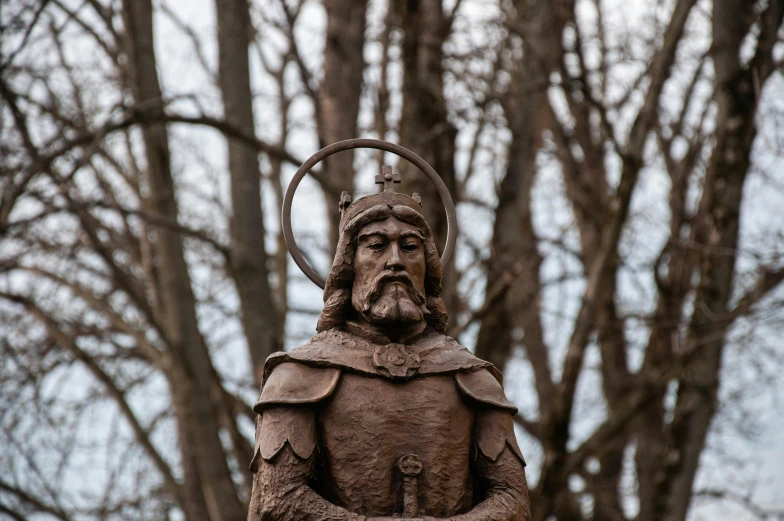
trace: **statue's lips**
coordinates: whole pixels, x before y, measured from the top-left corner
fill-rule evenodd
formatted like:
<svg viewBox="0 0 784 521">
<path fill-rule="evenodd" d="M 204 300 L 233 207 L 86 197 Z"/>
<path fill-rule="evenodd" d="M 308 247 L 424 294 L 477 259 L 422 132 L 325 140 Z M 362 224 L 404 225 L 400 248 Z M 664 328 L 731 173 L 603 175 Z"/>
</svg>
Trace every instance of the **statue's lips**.
<svg viewBox="0 0 784 521">
<path fill-rule="evenodd" d="M 379 282 L 377 287 L 380 291 L 379 292 L 396 298 L 407 297 L 410 289 L 413 289 L 413 285 L 411 279 L 405 276 L 401 277 L 396 276 L 388 278 L 384 278 Z"/>
<path fill-rule="evenodd" d="M 379 283 L 396 282 L 401 282 L 409 284 L 412 284 L 413 281 L 407 273 L 387 274 L 385 273 L 380 276 L 378 281 Z"/>
</svg>

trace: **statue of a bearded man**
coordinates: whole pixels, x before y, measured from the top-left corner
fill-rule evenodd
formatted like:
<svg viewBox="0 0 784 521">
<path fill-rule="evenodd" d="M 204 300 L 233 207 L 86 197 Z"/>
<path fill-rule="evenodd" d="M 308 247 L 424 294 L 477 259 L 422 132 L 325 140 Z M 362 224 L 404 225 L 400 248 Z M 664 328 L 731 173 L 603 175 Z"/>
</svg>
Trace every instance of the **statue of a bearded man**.
<svg viewBox="0 0 784 521">
<path fill-rule="evenodd" d="M 249 521 L 316 521 L 447 518 L 456 521 L 497 521 L 530 520 L 530 512 L 523 457 L 515 439 L 512 416 L 517 410 L 504 396 L 501 373 L 444 334 L 448 318 L 441 297 L 442 267 L 433 237 L 417 199 L 391 191 L 388 173 L 386 191 L 359 199 L 343 209 L 338 248 L 325 286 L 323 310 L 318 320 L 317 333 L 305 346 L 274 354 L 266 362 L 261 393 L 254 408 L 257 413 L 256 446 L 251 468 L 255 475 L 249 515 Z"/>
</svg>

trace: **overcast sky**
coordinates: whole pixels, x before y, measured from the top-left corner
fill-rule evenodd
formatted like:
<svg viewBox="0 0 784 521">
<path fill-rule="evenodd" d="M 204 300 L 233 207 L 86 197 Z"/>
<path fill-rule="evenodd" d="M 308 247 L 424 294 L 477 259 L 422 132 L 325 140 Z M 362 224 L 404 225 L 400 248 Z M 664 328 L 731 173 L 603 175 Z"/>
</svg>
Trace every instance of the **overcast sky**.
<svg viewBox="0 0 784 521">
<path fill-rule="evenodd" d="M 754 489 L 755 498 L 762 506 L 784 509 L 784 377 L 773 388 L 759 386 L 750 393 L 740 394 L 743 405 L 754 412 L 762 430 L 754 443 L 740 436 L 732 426 L 732 414 L 718 419 L 709 442 L 717 448 L 704 463 L 697 487 L 710 487 L 722 482 L 736 483 L 742 496 Z M 206 107 L 220 113 L 220 98 L 200 69 L 190 42 L 167 18 L 158 15 L 156 25 L 158 60 L 165 96 L 195 93 L 215 103 Z M 750 180 L 746 195 L 759 203 L 744 206 L 743 231 L 749 237 L 779 233 L 784 238 L 784 222 L 779 223 L 784 205 L 784 183 L 762 182 L 767 171 L 781 171 L 783 148 L 775 152 L 757 153 L 758 181 Z M 638 239 L 627 244 L 642 260 L 658 252 L 667 232 L 662 223 L 662 206 L 651 201 L 661 200 L 668 188 L 662 172 L 650 171 L 644 175 L 632 209 L 640 215 Z M 304 180 L 293 207 L 294 230 L 302 247 L 312 255 L 321 274 L 326 273 L 329 260 L 318 253 L 326 248 L 325 223 L 318 216 L 323 215 L 324 200 L 315 182 Z M 559 187 L 557 168 L 544 164 L 537 186 L 537 227 L 540 234 L 559 233 L 571 220 Z M 211 0 L 170 0 L 166 2 L 203 40 L 204 53 L 215 70 L 214 6 Z M 653 3 L 648 0 L 605 0 L 609 23 L 620 32 L 630 30 L 642 32 L 654 30 L 649 21 Z M 256 102 L 254 107 L 259 137 L 273 141 L 279 132 L 270 84 L 254 57 L 252 65 Z M 315 68 L 323 43 L 324 13 L 317 3 L 309 2 L 299 20 L 296 32 L 306 57 Z M 225 144 L 214 131 L 174 125 L 172 132 L 173 139 L 199 144 L 199 151 L 212 165 L 225 170 Z M 747 339 L 738 331 L 724 365 L 736 370 L 738 386 L 747 386 L 744 366 L 747 342 L 768 342 L 782 348 L 776 331 L 756 333 Z M 506 384 L 510 398 L 524 410 L 530 406 L 528 368 L 524 360 L 515 360 L 508 366 Z M 221 349 L 215 360 L 222 374 L 244 375 L 248 368 L 247 351 L 239 343 Z M 744 521 L 743 511 L 725 502 L 704 506 L 698 499 L 692 512 L 692 519 Z M 487 215 L 474 208 L 459 208 L 463 230 L 470 230 L 480 244 L 488 241 L 493 226 Z M 292 281 L 290 292 L 291 306 L 318 310 L 322 291 L 303 278 Z M 784 114 L 784 81 L 773 78 L 769 90 L 773 93 L 765 99 L 770 108 L 761 120 L 761 140 L 769 138 L 763 129 L 771 127 L 776 114 Z M 288 348 L 300 343 L 314 333 L 316 315 L 291 315 L 288 320 Z M 316 151 L 317 143 L 312 127 L 292 129 L 289 150 L 302 159 Z M 175 165 L 190 178 L 188 183 L 198 185 L 202 171 L 197 158 L 174 156 Z M 577 414 L 586 414 L 578 424 L 587 435 L 600 419 L 596 405 L 588 402 L 578 404 Z M 637 299 L 640 292 L 653 294 L 652 280 L 635 280 L 630 275 L 621 293 L 628 292 L 629 300 Z M 479 29 L 483 18 L 493 15 L 480 0 L 466 0 L 464 8 Z M 361 169 L 357 183 L 360 194 L 374 190 L 372 164 Z M 561 345 L 569 335 L 554 318 L 549 322 L 548 343 Z M 494 204 L 492 179 L 480 179 L 472 188 L 478 196 Z M 265 194 L 266 223 L 272 230 L 280 226 L 269 190 Z M 297 102 L 292 109 L 292 119 L 310 120 L 311 107 L 305 102 Z M 693 27 L 695 48 L 709 40 L 704 25 Z M 561 268 L 564 259 L 546 259 L 542 276 Z M 228 202 L 228 176 L 223 176 L 223 185 L 212 188 Z M 192 213 L 200 203 L 185 196 L 178 203 Z M 371 25 L 380 17 L 379 1 L 372 1 L 370 11 Z M 535 474 L 538 455 L 522 446 Z M 462 267 L 471 260 L 466 251 L 458 251 L 456 262 Z M 556 303 L 562 313 L 575 313 L 568 301 Z M 737 390 L 730 381 L 721 388 L 723 397 Z M 377 59 L 377 50 L 369 46 L 366 53 L 369 63 Z M 588 377 L 581 379 L 580 386 L 598 385 Z M 459 170 L 464 167 L 465 154 L 455 159 Z M 186 101 L 177 108 L 186 111 L 193 109 Z M 584 10 L 583 21 L 590 23 L 590 10 Z M 459 129 L 463 140 L 473 129 Z M 462 341 L 470 345 L 472 338 L 469 333 Z M 358 155 L 357 166 L 363 165 L 363 155 Z M 700 2 L 701 9 L 708 11 L 708 3 Z M 294 168 L 287 166 L 287 175 L 292 176 Z M 274 248 L 274 237 L 270 237 L 269 249 Z M 78 45 L 73 48 L 75 55 L 80 52 Z"/>
</svg>

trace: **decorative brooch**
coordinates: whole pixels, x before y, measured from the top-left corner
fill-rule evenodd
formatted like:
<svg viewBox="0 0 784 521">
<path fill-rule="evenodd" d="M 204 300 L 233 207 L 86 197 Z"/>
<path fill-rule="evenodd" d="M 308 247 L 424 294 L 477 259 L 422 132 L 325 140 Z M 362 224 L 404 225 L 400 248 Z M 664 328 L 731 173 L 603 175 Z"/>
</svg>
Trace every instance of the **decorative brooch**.
<svg viewBox="0 0 784 521">
<path fill-rule="evenodd" d="M 391 343 L 384 345 L 378 346 L 375 351 L 373 357 L 373 365 L 380 374 L 390 378 L 409 378 L 416 374 L 420 366 L 420 359 L 418 355 L 410 350 L 406 345 L 397 343 Z"/>
</svg>

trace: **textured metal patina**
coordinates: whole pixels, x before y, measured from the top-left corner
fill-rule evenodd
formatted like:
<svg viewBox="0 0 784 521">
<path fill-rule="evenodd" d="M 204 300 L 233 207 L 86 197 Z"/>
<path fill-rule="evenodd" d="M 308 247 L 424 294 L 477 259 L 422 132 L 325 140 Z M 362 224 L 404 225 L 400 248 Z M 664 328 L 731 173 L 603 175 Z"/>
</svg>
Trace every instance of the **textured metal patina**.
<svg viewBox="0 0 784 521">
<path fill-rule="evenodd" d="M 501 373 L 491 364 L 480 359 L 445 334 L 447 317 L 441 294 L 442 268 L 453 246 L 453 220 L 444 258 L 439 258 L 432 233 L 422 213 L 420 199 L 393 191 L 400 176 L 385 166 L 377 179 L 384 191 L 354 201 L 345 193 L 340 197 L 341 219 L 335 257 L 325 283 L 300 259 L 288 223 L 292 193 L 304 173 L 319 160 L 336 151 L 365 145 L 395 151 L 401 147 L 365 140 L 354 140 L 327 147 L 302 166 L 289 189 L 284 215 L 284 231 L 295 260 L 310 278 L 324 287 L 324 305 L 318 321 L 317 334 L 301 347 L 271 355 L 265 365 L 262 386 L 257 404 L 256 446 L 250 468 L 255 474 L 248 521 L 340 521 L 446 519 L 454 521 L 523 521 L 531 519 L 523 457 L 515 437 L 512 418 L 517 410 L 504 395 Z M 418 163 L 414 163 L 427 172 L 433 169 Z M 401 155 L 410 159 L 412 155 L 404 149 Z"/>
</svg>

